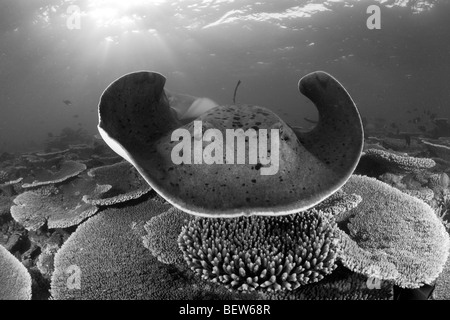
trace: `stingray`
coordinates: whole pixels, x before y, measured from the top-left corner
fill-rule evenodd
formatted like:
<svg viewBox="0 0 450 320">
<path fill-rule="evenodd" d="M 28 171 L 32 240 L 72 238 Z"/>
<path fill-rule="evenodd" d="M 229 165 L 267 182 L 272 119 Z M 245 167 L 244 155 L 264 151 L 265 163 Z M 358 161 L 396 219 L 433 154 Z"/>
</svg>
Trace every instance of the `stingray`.
<svg viewBox="0 0 450 320">
<path fill-rule="evenodd" d="M 206 112 L 218 106 L 218 104 L 212 100 L 208 98 L 200 98 L 185 94 L 181 94 L 170 91 L 165 88 L 165 93 L 169 101 L 171 109 L 176 115 L 179 121 L 183 123 L 188 123 L 192 121 L 196 118 L 201 114 Z"/>
<path fill-rule="evenodd" d="M 164 88 L 167 79 L 157 72 L 139 71 L 122 76 L 110 84 L 102 94 L 99 104 L 99 120 L 98 129 L 105 142 L 118 154 L 131 163 L 156 192 L 174 206 L 190 214 L 209 217 L 234 217 L 242 215 L 281 215 L 295 213 L 306 210 L 321 202 L 342 187 L 352 174 L 359 160 L 363 146 L 363 130 L 359 113 L 352 99 L 340 83 L 329 74 L 319 71 L 304 76 L 298 83 L 299 91 L 313 102 L 319 111 L 319 122 L 311 131 L 305 132 L 291 128 L 278 116 L 267 108 L 245 104 L 216 106 L 205 110 L 201 108 L 194 110 L 187 104 L 180 107 Z M 172 132 L 181 128 L 193 132 L 193 122 L 186 123 L 186 114 L 190 109 L 189 119 L 196 117 L 205 129 L 213 128 L 223 132 L 227 129 L 276 129 L 279 133 L 279 170 L 273 175 L 262 175 L 260 171 L 264 165 L 260 163 L 254 164 L 174 164 L 171 157 L 172 148 L 179 142 L 171 140 Z"/>
</svg>

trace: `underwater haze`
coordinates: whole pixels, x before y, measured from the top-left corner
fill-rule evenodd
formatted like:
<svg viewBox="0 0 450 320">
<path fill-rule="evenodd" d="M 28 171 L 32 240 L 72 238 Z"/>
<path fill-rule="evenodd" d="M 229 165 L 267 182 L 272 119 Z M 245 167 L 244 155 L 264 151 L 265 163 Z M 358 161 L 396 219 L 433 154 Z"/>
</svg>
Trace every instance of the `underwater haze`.
<svg viewBox="0 0 450 320">
<path fill-rule="evenodd" d="M 450 1 L 444 0 L 296 0 L 251 1 L 245 0 L 126 0 L 0 0 L 0 300 L 173 300 L 172 305 L 160 304 L 169 319 L 177 315 L 258 314 L 298 313 L 298 300 L 450 300 Z M 274 300 L 291 300 L 278 309 Z"/>
<path fill-rule="evenodd" d="M 317 114 L 312 104 L 298 92 L 297 83 L 302 76 L 316 70 L 326 71 L 338 79 L 349 92 L 367 122 L 373 121 L 406 132 L 433 130 L 426 118 L 446 118 L 450 116 L 450 21 L 450 3 L 446 1 L 379 0 L 375 1 L 244 1 L 222 0 L 214 1 L 72 0 L 0 0 L 0 153 L 42 150 L 48 137 L 59 135 L 64 128 L 97 134 L 97 108 L 101 94 L 108 85 L 123 74 L 139 70 L 156 71 L 166 76 L 168 90 L 212 99 L 219 104 L 232 104 L 235 85 L 241 81 L 235 102 L 259 105 L 273 110 L 291 125 L 307 127 L 311 125 L 306 119 L 317 120 Z M 380 9 L 380 29 L 368 29 L 369 5 L 377 5 Z"/>
</svg>

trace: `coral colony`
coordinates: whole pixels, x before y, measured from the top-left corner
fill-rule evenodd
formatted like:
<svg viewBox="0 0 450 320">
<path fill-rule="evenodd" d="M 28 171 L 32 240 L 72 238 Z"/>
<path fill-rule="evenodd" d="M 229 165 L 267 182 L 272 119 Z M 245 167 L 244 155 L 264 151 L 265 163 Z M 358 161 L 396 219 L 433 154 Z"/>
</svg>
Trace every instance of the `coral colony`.
<svg viewBox="0 0 450 320">
<path fill-rule="evenodd" d="M 0 299 L 241 299 L 250 300 L 273 299 L 394 299 L 398 290 L 420 290 L 425 287 L 435 286 L 431 299 L 450 299 L 449 226 L 450 198 L 449 141 L 446 137 L 397 139 L 381 134 L 365 137 L 358 110 L 347 92 L 338 81 L 325 72 L 312 72 L 299 81 L 299 91 L 315 103 L 320 115 L 314 131 L 306 132 L 291 127 L 269 109 L 245 104 L 217 105 L 213 100 L 170 92 L 164 88 L 167 78 L 156 72 L 141 71 L 124 75 L 112 83 L 101 96 L 99 106 L 99 137 L 91 137 L 83 132 L 66 129 L 59 135 L 49 135 L 45 150 L 15 155 L 0 154 Z M 179 313 L 212 315 L 212 310 L 186 304 Z M 269 312 L 268 305 L 260 305 L 251 312 Z M 236 306 L 230 306 L 229 313 L 236 312 Z"/>
</svg>

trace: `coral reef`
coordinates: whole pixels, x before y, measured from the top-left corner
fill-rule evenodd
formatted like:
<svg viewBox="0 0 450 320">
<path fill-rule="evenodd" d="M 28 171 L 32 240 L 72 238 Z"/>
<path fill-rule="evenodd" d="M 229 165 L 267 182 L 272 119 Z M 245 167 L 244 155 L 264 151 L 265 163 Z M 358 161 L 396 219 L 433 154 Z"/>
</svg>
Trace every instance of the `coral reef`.
<svg viewBox="0 0 450 320">
<path fill-rule="evenodd" d="M 14 204 L 11 208 L 11 213 L 14 219 L 25 226 L 29 230 L 35 230 L 46 224 L 50 228 L 66 228 L 80 223 L 97 212 L 99 206 L 106 206 L 125 202 L 138 198 L 150 191 L 148 184 L 139 176 L 134 168 L 126 162 L 95 168 L 72 179 L 56 184 L 47 184 L 39 188 L 24 192 L 19 195 L 13 200 Z"/>
<path fill-rule="evenodd" d="M 59 249 L 60 249 L 60 246 L 56 244 L 52 244 L 50 245 L 46 245 L 44 249 L 41 252 L 37 260 L 36 265 L 38 269 L 42 275 L 48 278 L 50 278 L 54 270 L 54 257 Z"/>
<path fill-rule="evenodd" d="M 319 211 L 329 214 L 338 222 L 346 218 L 346 213 L 353 209 L 357 207 L 362 200 L 361 196 L 354 194 L 348 194 L 341 189 L 322 202 L 313 208 Z"/>
<path fill-rule="evenodd" d="M 380 281 L 368 278 L 360 274 L 353 273 L 342 267 L 338 267 L 332 274 L 327 276 L 320 282 L 299 287 L 296 291 L 271 292 L 264 294 L 264 299 L 285 300 L 391 300 L 393 296 L 393 286 L 391 282 L 387 281 Z"/>
<path fill-rule="evenodd" d="M 319 281 L 326 275 L 332 272 L 336 268 L 335 260 L 339 250 L 335 236 L 336 224 L 328 215 L 315 210 L 284 216 L 258 216 L 231 218 L 198 218 L 191 221 L 181 232 L 178 240 L 188 266 L 203 278 L 220 284 L 230 289 L 245 291 L 260 290 L 264 291 L 293 290 L 302 285 Z"/>
<path fill-rule="evenodd" d="M 39 157 L 46 158 L 53 158 L 53 157 L 67 153 L 71 149 L 66 149 L 64 150 L 58 150 L 46 152 L 37 152 L 35 155 Z"/>
<path fill-rule="evenodd" d="M 450 259 L 448 259 L 442 272 L 439 276 L 436 281 L 434 292 L 433 291 L 432 298 L 435 300 L 450 300 Z"/>
<path fill-rule="evenodd" d="M 36 230 L 46 224 L 50 228 L 66 228 L 78 224 L 98 211 L 98 207 L 82 201 L 82 197 L 86 194 L 91 194 L 98 191 L 96 183 L 91 180 L 81 177 L 61 185 L 57 187 L 52 185 L 46 186 L 30 191 L 25 192 L 21 194 L 14 199 L 14 206 L 11 207 L 11 214 L 14 219 L 21 224 L 28 230 Z"/>
<path fill-rule="evenodd" d="M 144 246 L 150 250 L 150 251 L 160 262 L 168 264 L 180 264 L 184 263 L 183 253 L 178 246 L 177 239 L 182 230 L 182 227 L 186 225 L 194 217 L 175 208 L 171 208 L 167 211 L 154 217 L 147 222 L 144 227 L 147 233 L 143 238 Z"/>
<path fill-rule="evenodd" d="M 0 245 L 0 300 L 31 300 L 31 276 L 27 270 L 10 252 Z"/>
<path fill-rule="evenodd" d="M 409 155 L 391 151 L 382 150 L 376 149 L 370 149 L 365 151 L 365 155 L 362 157 L 361 162 L 366 162 L 372 166 L 377 167 L 377 170 L 381 173 L 389 172 L 392 173 L 402 173 L 409 172 L 414 170 L 423 169 L 428 169 L 434 167 L 436 164 L 434 160 L 426 158 L 419 158 L 408 156 Z"/>
<path fill-rule="evenodd" d="M 421 140 L 422 142 L 432 154 L 440 158 L 445 161 L 450 161 L 450 143 L 447 139 L 443 138 L 441 139 L 423 139 Z"/>
<path fill-rule="evenodd" d="M 449 235 L 431 207 L 419 199 L 412 197 L 384 183 L 372 178 L 361 176 L 352 176 L 348 183 L 342 188 L 348 193 L 355 193 L 361 195 L 363 200 L 356 209 L 351 210 L 349 218 L 338 226 L 347 233 L 341 232 L 342 255 L 340 259 L 344 265 L 353 271 L 368 276 L 376 276 L 386 280 L 392 279 L 397 286 L 407 288 L 417 288 L 424 284 L 429 284 L 433 282 L 442 270 L 448 257 L 450 245 Z"/>
<path fill-rule="evenodd" d="M 109 188 L 103 192 L 91 195 L 87 194 L 83 197 L 83 201 L 84 201 L 93 205 L 103 206 L 107 206 L 128 201 L 134 199 L 136 199 L 149 192 L 151 188 L 130 163 L 124 161 L 115 164 L 104 166 L 94 168 L 88 171 L 88 176 L 92 177 L 98 185 L 109 185 Z"/>
<path fill-rule="evenodd" d="M 161 204 L 151 199 L 143 199 L 138 203 L 134 202 L 127 207 L 119 208 L 109 208 L 86 221 L 69 238 L 55 256 L 55 271 L 52 276 L 51 291 L 53 299 L 86 299 L 107 300 L 142 299 L 235 299 L 239 297 L 247 299 L 254 299 L 258 296 L 231 294 L 225 289 L 215 285 L 204 283 L 196 278 L 191 271 L 159 262 L 142 243 L 142 238 L 146 233 L 144 229 L 145 223 L 155 216 L 170 209 L 170 204 Z M 81 287 L 77 286 L 76 276 L 81 275 Z M 68 279 L 71 284 L 71 289 L 67 287 Z"/>
<path fill-rule="evenodd" d="M 56 172 L 50 169 L 40 168 L 32 171 L 30 175 L 24 178 L 22 186 L 24 188 L 30 188 L 63 182 L 68 179 L 76 176 L 85 170 L 86 170 L 86 165 L 75 161 L 64 161 L 56 168 Z"/>
<path fill-rule="evenodd" d="M 433 209 L 434 209 L 437 216 L 442 222 L 448 231 L 450 232 L 450 216 L 449 218 L 450 212 L 450 193 L 444 193 L 441 197 L 434 202 Z"/>
<path fill-rule="evenodd" d="M 48 153 L 67 149 L 69 145 L 83 144 L 90 143 L 93 139 L 91 135 L 85 130 L 80 128 L 76 129 L 73 129 L 69 127 L 64 127 L 61 131 L 59 135 L 53 135 L 50 137 L 48 137 L 44 144 L 45 146 L 45 152 Z"/>
<path fill-rule="evenodd" d="M 18 167 L 10 166 L 5 166 L 0 169 L 0 194 L 9 197 L 16 195 L 16 186 L 21 183 L 23 179 L 22 174 L 22 168 Z"/>
<path fill-rule="evenodd" d="M 429 187 L 433 189 L 439 188 L 442 189 L 447 189 L 449 185 L 450 181 L 450 179 L 448 175 L 444 172 L 443 173 L 435 174 L 430 175 L 428 183 Z"/>
<path fill-rule="evenodd" d="M 13 204 L 13 202 L 12 198 L 1 193 L 0 194 L 0 224 L 1 222 L 1 217 L 10 213 L 10 208 Z"/>
<path fill-rule="evenodd" d="M 404 181 L 403 182 L 404 175 L 391 173 L 390 172 L 386 172 L 378 177 L 377 179 L 390 185 L 400 190 L 405 190 L 407 187 Z"/>
<path fill-rule="evenodd" d="M 407 194 L 422 200 L 426 203 L 430 205 L 432 204 L 435 195 L 433 191 L 434 190 L 432 190 L 428 188 L 423 188 L 419 190 L 404 190 L 403 192 Z"/>
</svg>

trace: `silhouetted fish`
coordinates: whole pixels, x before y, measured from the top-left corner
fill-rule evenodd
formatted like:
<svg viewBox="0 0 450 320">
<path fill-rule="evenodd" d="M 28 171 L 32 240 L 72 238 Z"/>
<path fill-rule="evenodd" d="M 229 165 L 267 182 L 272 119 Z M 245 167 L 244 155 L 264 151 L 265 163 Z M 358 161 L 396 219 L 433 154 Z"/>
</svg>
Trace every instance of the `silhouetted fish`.
<svg viewBox="0 0 450 320">
<path fill-rule="evenodd" d="M 73 118 L 78 118 L 79 116 L 80 115 L 77 114 L 73 115 Z"/>
<path fill-rule="evenodd" d="M 68 106 L 72 106 L 72 102 L 69 100 L 63 100 L 63 103 L 67 105 Z"/>
<path fill-rule="evenodd" d="M 52 132 L 48 132 L 47 136 L 48 134 L 48 137 L 51 137 L 49 138 L 53 137 L 53 133 Z"/>
</svg>

